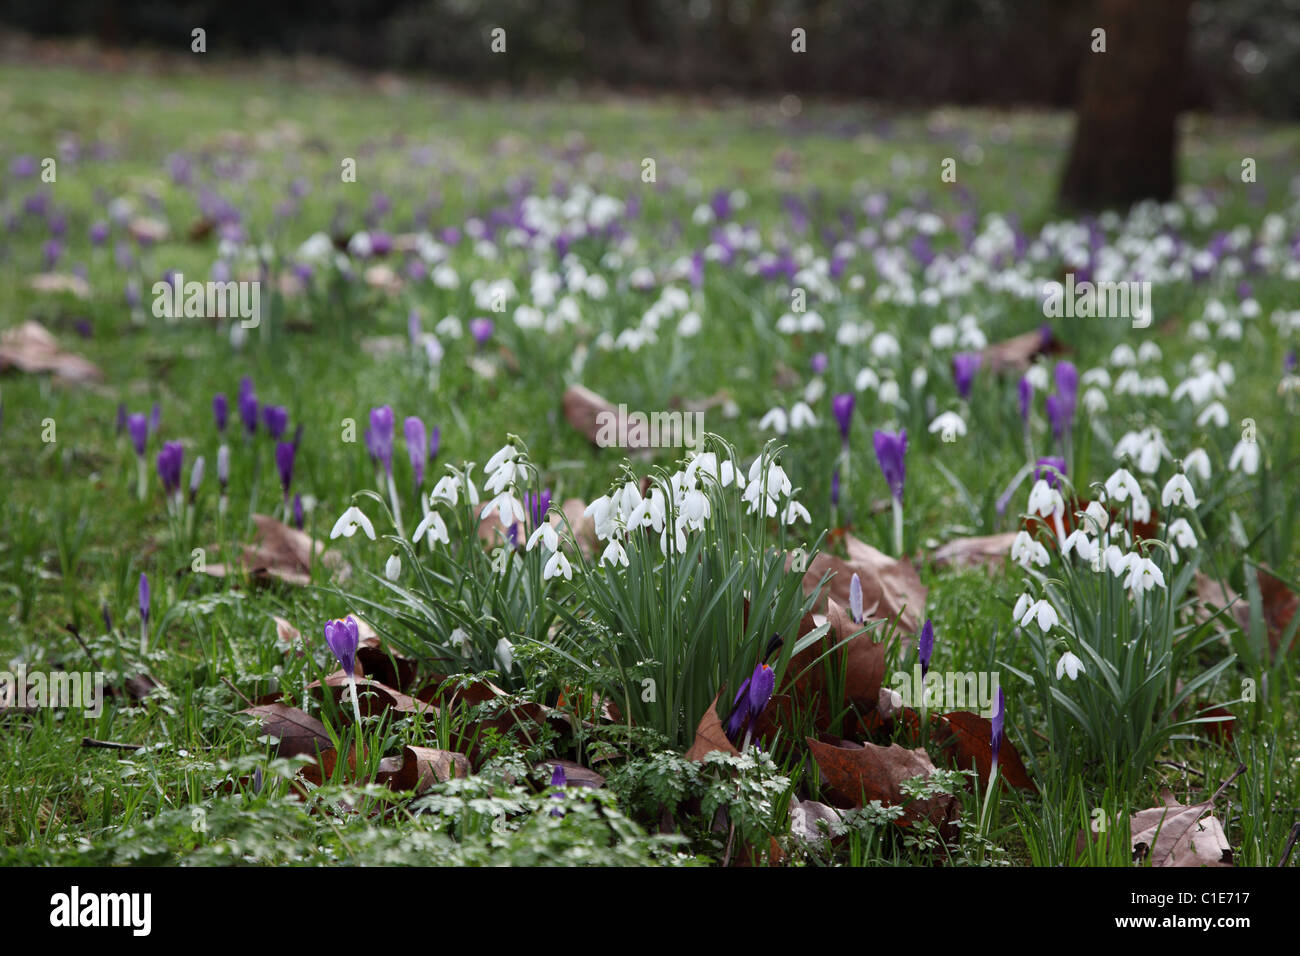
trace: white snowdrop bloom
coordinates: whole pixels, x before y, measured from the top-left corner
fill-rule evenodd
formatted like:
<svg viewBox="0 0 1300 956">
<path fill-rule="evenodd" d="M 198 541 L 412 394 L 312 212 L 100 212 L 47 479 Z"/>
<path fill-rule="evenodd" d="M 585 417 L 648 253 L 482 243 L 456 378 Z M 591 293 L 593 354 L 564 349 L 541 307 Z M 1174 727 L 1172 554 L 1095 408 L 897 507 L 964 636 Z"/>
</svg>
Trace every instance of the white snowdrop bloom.
<svg viewBox="0 0 1300 956">
<path fill-rule="evenodd" d="M 508 673 L 512 670 L 514 658 L 513 655 L 513 646 L 507 638 L 503 637 L 498 641 L 495 650 L 495 657 L 502 670 Z"/>
<path fill-rule="evenodd" d="M 1133 394 L 1140 392 L 1142 384 L 1142 378 L 1135 369 L 1129 368 L 1119 374 L 1113 387 L 1113 392 L 1118 395 Z"/>
<path fill-rule="evenodd" d="M 1035 363 L 1026 370 L 1024 377 L 1036 391 L 1044 391 L 1048 389 L 1050 384 L 1049 372 L 1043 363 Z"/>
<path fill-rule="evenodd" d="M 1030 594 L 1026 592 L 1020 595 L 1013 609 L 1013 620 L 1018 622 L 1022 619 L 1034 600 Z"/>
<path fill-rule="evenodd" d="M 1109 514 L 1104 505 L 1097 501 L 1091 501 L 1082 514 L 1085 524 L 1094 536 L 1100 536 L 1109 524 Z"/>
<path fill-rule="evenodd" d="M 1163 457 L 1169 457 L 1169 453 L 1162 436 L 1156 428 L 1147 428 L 1144 433 L 1144 442 L 1137 456 L 1138 469 L 1145 474 L 1154 474 L 1157 470 Z"/>
<path fill-rule="evenodd" d="M 1189 324 L 1187 332 L 1188 336 L 1194 341 L 1208 341 L 1211 337 L 1211 332 L 1209 326 L 1204 322 L 1198 319 Z"/>
<path fill-rule="evenodd" d="M 673 543 L 677 552 L 684 552 L 687 546 L 687 540 L 685 532 L 685 521 L 680 518 L 675 522 Z M 669 546 L 668 529 L 666 528 L 660 536 L 661 553 L 666 556 L 669 552 Z M 768 515 L 773 517 L 775 513 L 773 509 Z"/>
<path fill-rule="evenodd" d="M 799 328 L 801 332 L 810 333 L 818 333 L 824 331 L 825 327 L 825 322 L 818 312 L 814 310 L 810 310 L 801 315 L 799 323 Z"/>
<path fill-rule="evenodd" d="M 456 339 L 463 338 L 463 328 L 460 320 L 457 316 L 449 315 L 439 321 L 435 327 L 435 331 L 438 336 Z"/>
<path fill-rule="evenodd" d="M 412 536 L 412 541 L 417 544 L 422 537 L 428 536 L 428 542 L 430 546 L 438 542 L 450 544 L 448 530 L 440 514 L 435 510 L 429 510 L 424 517 Z"/>
<path fill-rule="evenodd" d="M 1082 386 L 1097 386 L 1104 389 L 1110 388 L 1112 383 L 1111 377 L 1108 370 L 1103 367 L 1095 367 L 1084 372 L 1079 380 Z"/>
<path fill-rule="evenodd" d="M 692 337 L 698 334 L 702 328 L 702 321 L 700 315 L 696 312 L 692 311 L 684 314 L 678 322 L 677 330 L 679 335 L 686 337 Z"/>
<path fill-rule="evenodd" d="M 806 523 L 811 524 L 811 516 L 805 507 L 800 503 L 792 499 L 788 503 L 783 516 L 784 523 L 788 525 L 793 525 L 797 520 L 801 519 Z"/>
<path fill-rule="evenodd" d="M 783 334 L 791 335 L 796 334 L 799 330 L 799 321 L 797 316 L 791 312 L 787 312 L 778 319 L 775 325 L 776 330 Z"/>
<path fill-rule="evenodd" d="M 513 319 L 517 327 L 527 330 L 540 328 L 544 323 L 544 315 L 541 310 L 533 306 L 525 304 L 518 306 L 514 313 Z"/>
<path fill-rule="evenodd" d="M 459 653 L 463 655 L 466 643 L 468 639 L 469 635 L 463 628 L 457 627 L 451 631 L 448 637 L 448 645 L 453 648 Z"/>
<path fill-rule="evenodd" d="M 1022 530 L 1015 538 L 1011 550 L 1011 557 L 1014 562 L 1027 569 L 1032 565 L 1045 566 L 1049 563 L 1049 556 L 1045 547 L 1039 542 L 1033 539 L 1027 531 Z"/>
<path fill-rule="evenodd" d="M 323 232 L 317 232 L 309 237 L 298 249 L 295 257 L 301 262 L 311 264 L 321 265 L 328 262 L 334 251 L 333 243 L 329 235 Z"/>
<path fill-rule="evenodd" d="M 911 385 L 913 390 L 919 392 L 924 390 L 928 381 L 928 370 L 923 366 L 918 366 L 913 369 L 911 376 Z"/>
<path fill-rule="evenodd" d="M 514 461 L 507 461 L 500 464 L 497 469 L 491 471 L 485 483 L 484 487 L 487 492 L 494 495 L 513 485 L 516 477 L 521 475 L 522 471 Z"/>
<path fill-rule="evenodd" d="M 1117 577 L 1125 572 L 1128 568 L 1130 555 L 1126 554 L 1118 545 L 1112 544 L 1107 547 L 1103 553 L 1103 558 L 1107 567 L 1113 575 Z"/>
<path fill-rule="evenodd" d="M 435 267 L 431 273 L 431 279 L 435 286 L 441 289 L 448 290 L 458 289 L 460 285 L 460 278 L 456 270 L 450 264 L 444 263 Z"/>
<path fill-rule="evenodd" d="M 885 360 L 897 357 L 900 353 L 899 341 L 891 334 L 887 332 L 879 332 L 872 340 L 870 346 L 871 353 L 878 359 Z"/>
<path fill-rule="evenodd" d="M 620 564 L 625 567 L 629 566 L 629 559 L 625 549 L 617 538 L 611 538 L 608 544 L 602 553 L 600 562 L 614 566 Z"/>
<path fill-rule="evenodd" d="M 397 581 L 401 573 L 401 561 L 399 555 L 395 553 L 390 555 L 386 563 L 384 572 L 386 578 L 390 581 Z"/>
<path fill-rule="evenodd" d="M 898 405 L 901 397 L 900 388 L 896 380 L 891 379 L 887 379 L 880 384 L 878 391 L 878 397 L 881 402 L 890 405 Z"/>
<path fill-rule="evenodd" d="M 1236 341 L 1240 341 L 1243 334 L 1243 329 L 1241 323 L 1235 319 L 1223 322 L 1219 327 L 1217 333 L 1220 338 Z"/>
<path fill-rule="evenodd" d="M 962 348 L 974 351 L 980 351 L 987 347 L 987 338 L 984 332 L 976 326 L 970 325 L 960 329 L 958 345 Z"/>
<path fill-rule="evenodd" d="M 760 420 L 758 426 L 759 430 L 764 431 L 772 430 L 779 435 L 785 435 L 789 429 L 789 420 L 786 411 L 778 406 L 769 410 Z"/>
<path fill-rule="evenodd" d="M 1211 476 L 1211 467 L 1208 455 L 1204 449 L 1196 448 L 1183 459 L 1183 468 L 1186 473 L 1195 473 L 1201 481 L 1208 481 Z"/>
<path fill-rule="evenodd" d="M 526 513 L 522 503 L 510 491 L 503 491 L 490 500 L 483 509 L 480 515 L 480 519 L 485 520 L 492 512 L 496 511 L 502 527 L 508 530 L 512 524 L 526 522 Z"/>
<path fill-rule="evenodd" d="M 1186 501 L 1188 507 L 1193 508 L 1198 507 L 1198 502 L 1190 483 L 1184 474 L 1179 473 L 1172 476 L 1165 485 L 1162 491 L 1161 498 L 1162 507 L 1167 508 L 1172 504 L 1177 505 Z"/>
<path fill-rule="evenodd" d="M 347 250 L 350 255 L 360 258 L 367 258 L 373 253 L 373 243 L 369 233 L 363 230 L 356 233 L 350 238 L 347 244 Z"/>
<path fill-rule="evenodd" d="M 1173 392 L 1171 397 L 1175 401 L 1179 401 L 1185 396 L 1191 397 L 1193 404 L 1201 405 L 1215 398 L 1224 398 L 1226 393 L 1222 382 L 1216 371 L 1208 370 L 1185 379 Z"/>
<path fill-rule="evenodd" d="M 1077 553 L 1080 559 L 1087 562 L 1091 562 L 1096 546 L 1083 529 L 1079 528 L 1072 532 L 1064 541 L 1062 547 L 1062 553 L 1068 556 L 1072 550 Z"/>
<path fill-rule="evenodd" d="M 616 501 L 621 515 L 624 520 L 638 508 L 643 500 L 638 485 L 631 481 L 627 481 L 616 493 Z"/>
<path fill-rule="evenodd" d="M 1031 489 L 1028 505 L 1028 513 L 1045 517 L 1061 516 L 1064 512 L 1064 502 L 1060 492 L 1052 488 L 1046 479 L 1040 478 L 1035 483 Z"/>
<path fill-rule="evenodd" d="M 1094 415 L 1104 413 L 1108 408 L 1108 402 L 1103 392 L 1098 387 L 1091 387 L 1086 390 L 1082 398 L 1082 403 L 1083 407 L 1089 414 Z"/>
<path fill-rule="evenodd" d="M 798 430 L 817 425 L 817 419 L 811 408 L 803 400 L 794 404 L 790 411 L 789 421 L 791 430 Z"/>
<path fill-rule="evenodd" d="M 603 275 L 590 275 L 580 286 L 584 294 L 591 299 L 599 301 L 604 299 L 608 295 L 609 289 L 609 284 Z"/>
<path fill-rule="evenodd" d="M 539 540 L 549 552 L 559 551 L 559 542 L 557 533 L 551 524 L 544 520 L 531 534 L 526 545 L 526 550 L 533 551 Z"/>
<path fill-rule="evenodd" d="M 1235 382 L 1235 371 L 1232 365 L 1225 360 L 1219 362 L 1216 370 L 1220 379 L 1225 385 L 1230 386 Z"/>
<path fill-rule="evenodd" d="M 562 551 L 556 550 L 547 561 L 543 569 L 543 580 L 548 580 L 562 575 L 567 580 L 572 580 L 573 573 L 571 565 Z"/>
<path fill-rule="evenodd" d="M 1143 593 L 1151 590 L 1157 586 L 1164 588 L 1165 582 L 1162 573 L 1157 565 L 1149 558 L 1143 558 L 1134 554 L 1129 564 L 1129 570 L 1123 586 L 1137 593 Z"/>
<path fill-rule="evenodd" d="M 439 479 L 430 494 L 430 505 L 435 504 L 440 501 L 444 501 L 454 508 L 459 500 L 459 492 L 461 484 L 459 475 L 448 474 Z"/>
<path fill-rule="evenodd" d="M 862 391 L 869 389 L 873 390 L 878 388 L 880 383 L 879 377 L 873 369 L 869 368 L 863 368 L 857 374 L 855 381 L 855 390 Z"/>
<path fill-rule="evenodd" d="M 1140 523 L 1145 523 L 1151 521 L 1151 506 L 1149 501 L 1144 494 L 1137 494 L 1133 496 L 1131 506 L 1131 513 L 1134 521 Z"/>
<path fill-rule="evenodd" d="M 1050 632 L 1051 628 L 1059 623 L 1059 618 L 1056 611 L 1046 599 L 1039 599 L 1026 611 L 1020 622 L 1021 626 L 1028 626 L 1031 621 L 1036 622 L 1041 630 L 1045 633 Z"/>
<path fill-rule="evenodd" d="M 702 529 L 704 522 L 711 517 L 711 507 L 708 496 L 702 491 L 698 489 L 690 489 L 684 494 L 680 510 L 694 530 Z"/>
<path fill-rule="evenodd" d="M 1115 445 L 1114 454 L 1115 459 L 1121 459 L 1125 457 L 1138 457 L 1145 443 L 1145 432 L 1129 431 L 1123 435 Z"/>
<path fill-rule="evenodd" d="M 1120 502 L 1124 502 L 1131 496 L 1135 497 L 1142 496 L 1141 487 L 1138 481 L 1127 469 L 1119 468 L 1105 482 L 1105 490 L 1108 498 Z"/>
<path fill-rule="evenodd" d="M 627 528 L 646 527 L 653 527 L 655 531 L 659 532 L 663 530 L 666 514 L 663 492 L 657 487 L 652 489 L 648 495 L 640 499 L 626 516 L 626 524 Z"/>
<path fill-rule="evenodd" d="M 642 266 L 636 268 L 629 274 L 628 281 L 630 286 L 635 289 L 642 290 L 648 289 L 654 285 L 655 281 L 654 273 L 648 267 Z"/>
<path fill-rule="evenodd" d="M 596 535 L 601 540 L 611 539 L 616 529 L 616 508 L 612 499 L 608 496 L 601 496 L 589 504 L 584 510 L 584 516 L 592 518 Z"/>
<path fill-rule="evenodd" d="M 425 336 L 423 341 L 426 358 L 430 365 L 434 367 L 439 366 L 445 353 L 443 348 L 435 335 L 430 334 Z"/>
<path fill-rule="evenodd" d="M 928 432 L 932 434 L 938 433 L 945 436 L 952 435 L 963 437 L 967 434 L 967 427 L 960 415 L 952 411 L 945 411 L 936 417 L 928 427 Z"/>
<path fill-rule="evenodd" d="M 348 508 L 335 523 L 330 534 L 330 539 L 335 539 L 342 536 L 351 538 L 359 527 L 370 540 L 377 540 L 373 526 L 367 517 L 357 506 L 353 505 Z"/>
<path fill-rule="evenodd" d="M 1185 518 L 1179 518 L 1169 524 L 1168 529 L 1169 538 L 1179 547 L 1186 549 L 1195 548 L 1198 544 L 1195 533 L 1190 524 Z"/>
<path fill-rule="evenodd" d="M 707 204 L 702 203 L 695 208 L 692 214 L 692 222 L 696 225 L 706 225 L 714 221 L 714 214 L 712 208 Z"/>
<path fill-rule="evenodd" d="M 1144 341 L 1139 347 L 1137 354 L 1138 361 L 1143 363 L 1150 362 L 1159 362 L 1162 357 L 1162 351 L 1156 343 L 1149 341 Z"/>
<path fill-rule="evenodd" d="M 1067 650 L 1058 661 L 1056 667 L 1056 677 L 1059 681 L 1064 676 L 1068 676 L 1070 680 L 1075 681 L 1081 673 L 1086 673 L 1086 669 L 1081 659 Z"/>
<path fill-rule="evenodd" d="M 947 324 L 940 324 L 933 327 L 930 332 L 929 338 L 931 346 L 937 349 L 945 349 L 953 347 L 956 343 L 957 331 L 955 326 Z"/>
<path fill-rule="evenodd" d="M 1197 419 L 1197 425 L 1203 427 L 1212 423 L 1215 427 L 1222 428 L 1228 424 L 1229 419 L 1228 412 L 1221 402 L 1214 401 L 1203 409 Z"/>
<path fill-rule="evenodd" d="M 804 402 L 809 405 L 813 405 L 825 394 L 826 388 L 824 380 L 819 377 L 815 377 L 808 382 L 804 389 L 803 398 Z"/>
<path fill-rule="evenodd" d="M 1259 469 L 1260 453 L 1258 444 L 1254 442 L 1241 441 L 1236 444 L 1231 454 L 1228 464 L 1229 470 L 1234 471 L 1240 470 L 1247 475 L 1255 475 Z"/>
<path fill-rule="evenodd" d="M 1137 361 L 1137 356 L 1132 347 L 1125 343 L 1121 343 L 1112 350 L 1109 361 L 1112 366 L 1119 367 L 1126 367 L 1135 365 Z"/>
<path fill-rule="evenodd" d="M 1203 317 L 1208 321 L 1216 324 L 1226 318 L 1228 314 L 1227 310 L 1223 304 L 1216 299 L 1208 299 L 1204 308 Z"/>
</svg>

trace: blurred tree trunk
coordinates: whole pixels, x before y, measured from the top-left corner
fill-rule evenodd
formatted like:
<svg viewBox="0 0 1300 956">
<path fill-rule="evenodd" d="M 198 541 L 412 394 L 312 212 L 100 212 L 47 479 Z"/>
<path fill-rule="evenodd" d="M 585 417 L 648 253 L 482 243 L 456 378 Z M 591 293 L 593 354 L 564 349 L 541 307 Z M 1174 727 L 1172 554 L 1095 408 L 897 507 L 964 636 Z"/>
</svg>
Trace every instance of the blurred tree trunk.
<svg viewBox="0 0 1300 956">
<path fill-rule="evenodd" d="M 1082 67 L 1074 137 L 1060 192 L 1061 203 L 1069 207 L 1089 209 L 1127 205 L 1146 198 L 1163 200 L 1172 197 L 1176 183 L 1177 116 L 1182 100 L 1189 0 L 1098 0 L 1087 40 L 1091 51 L 1093 27 L 1105 29 L 1106 52 L 1088 52 Z"/>
</svg>

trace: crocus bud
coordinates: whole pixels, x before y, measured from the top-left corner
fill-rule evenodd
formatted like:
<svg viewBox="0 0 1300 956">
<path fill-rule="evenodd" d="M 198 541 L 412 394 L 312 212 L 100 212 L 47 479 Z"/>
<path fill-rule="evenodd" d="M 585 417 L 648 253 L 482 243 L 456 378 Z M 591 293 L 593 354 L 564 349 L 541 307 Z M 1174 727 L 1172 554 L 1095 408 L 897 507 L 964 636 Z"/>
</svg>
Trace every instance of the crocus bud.
<svg viewBox="0 0 1300 956">
<path fill-rule="evenodd" d="M 347 619 L 327 621 L 324 627 L 324 634 L 327 645 L 338 661 L 345 673 L 351 675 L 355 672 L 356 655 L 359 644 L 359 628 L 357 622 L 351 615 Z"/>
<path fill-rule="evenodd" d="M 850 587 L 850 611 L 851 617 L 854 623 L 861 623 L 863 620 L 863 595 L 861 583 L 859 576 L 856 572 L 851 576 Z"/>
<path fill-rule="evenodd" d="M 225 393 L 219 393 L 214 396 L 212 404 L 214 417 L 219 434 L 224 434 L 228 419 L 229 409 L 229 404 Z"/>
<path fill-rule="evenodd" d="M 1005 698 L 1004 691 L 999 687 L 996 712 L 991 719 L 991 734 L 992 772 L 996 772 L 1003 738 L 1005 709 Z"/>
<path fill-rule="evenodd" d="M 227 487 L 229 479 L 230 467 L 230 447 L 224 444 L 219 447 L 217 458 L 217 475 L 219 483 L 223 493 Z"/>
<path fill-rule="evenodd" d="M 203 479 L 205 467 L 205 460 L 203 456 L 196 457 L 196 459 L 192 468 L 189 485 L 189 499 L 192 504 L 196 497 L 198 489 Z"/>
<path fill-rule="evenodd" d="M 928 672 L 934 645 L 934 632 L 931 620 L 927 618 L 924 625 L 918 641 L 918 655 L 921 666 L 923 679 Z"/>
<path fill-rule="evenodd" d="M 139 610 L 142 621 L 147 624 L 150 614 L 151 599 L 150 586 L 146 575 L 142 572 L 139 579 L 138 594 L 138 600 Z"/>
</svg>

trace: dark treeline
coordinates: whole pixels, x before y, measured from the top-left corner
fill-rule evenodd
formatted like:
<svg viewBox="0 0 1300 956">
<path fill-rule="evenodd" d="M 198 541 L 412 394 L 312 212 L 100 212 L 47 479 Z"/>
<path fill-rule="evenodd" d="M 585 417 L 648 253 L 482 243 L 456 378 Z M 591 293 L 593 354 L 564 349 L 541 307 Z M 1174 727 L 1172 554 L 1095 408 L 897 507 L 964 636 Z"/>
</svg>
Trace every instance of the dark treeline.
<svg viewBox="0 0 1300 956">
<path fill-rule="evenodd" d="M 1097 18 L 1093 0 L 528 0 L 38 0 L 8 0 L 0 6 L 0 23 L 40 36 L 89 36 L 111 46 L 188 49 L 191 29 L 203 27 L 213 54 L 267 52 L 332 56 L 364 68 L 417 70 L 465 83 L 504 82 L 516 87 L 550 85 L 567 78 L 582 84 L 745 92 L 787 91 L 872 98 L 905 103 L 1074 104 L 1079 66 Z M 1300 0 L 1199 0 L 1191 5 L 1188 70 L 1181 95 L 1184 106 L 1226 112 L 1250 111 L 1277 116 L 1300 116 Z M 505 28 L 508 56 L 489 54 L 490 30 Z M 792 53 L 792 30 L 806 30 L 807 53 Z"/>
</svg>

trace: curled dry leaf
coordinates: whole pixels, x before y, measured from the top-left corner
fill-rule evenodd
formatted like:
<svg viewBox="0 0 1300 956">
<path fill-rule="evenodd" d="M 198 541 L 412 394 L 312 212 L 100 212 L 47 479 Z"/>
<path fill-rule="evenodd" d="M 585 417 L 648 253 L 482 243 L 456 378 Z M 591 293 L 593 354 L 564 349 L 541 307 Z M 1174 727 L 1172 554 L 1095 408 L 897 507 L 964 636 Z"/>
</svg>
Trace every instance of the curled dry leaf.
<svg viewBox="0 0 1300 956">
<path fill-rule="evenodd" d="M 735 756 L 740 752 L 732 745 L 726 734 L 716 710 L 716 705 L 720 695 L 716 696 L 697 726 L 696 735 L 693 744 L 686 754 L 687 759 L 694 761 L 702 761 L 707 754 L 717 750 Z"/>
<path fill-rule="evenodd" d="M 1013 543 L 1017 535 L 1013 531 L 1002 534 L 957 538 L 947 542 L 932 553 L 930 559 L 931 563 L 937 566 L 969 567 L 983 564 L 998 567 L 1002 566 L 1009 555 Z"/>
<path fill-rule="evenodd" d="M 361 713 L 365 716 L 372 716 L 391 709 L 400 714 L 436 713 L 436 708 L 432 705 L 368 678 L 355 679 Z M 330 689 L 344 719 L 351 718 L 351 706 L 343 707 L 341 703 L 343 695 L 349 686 L 348 676 L 341 669 L 324 678 L 324 686 Z M 318 691 L 322 686 L 322 681 L 313 681 L 305 687 L 309 691 Z"/>
<path fill-rule="evenodd" d="M 51 373 L 59 380 L 72 383 L 96 382 L 102 380 L 103 374 L 99 368 L 82 357 L 63 350 L 50 332 L 36 321 L 27 321 L 0 334 L 0 371 L 13 367 L 24 373 L 36 374 Z"/>
<path fill-rule="evenodd" d="M 790 804 L 791 834 L 803 842 L 811 844 L 821 844 L 842 820 L 841 812 L 821 802 L 809 800 L 800 801 L 796 800 Z"/>
<path fill-rule="evenodd" d="M 856 808 L 878 799 L 882 804 L 904 807 L 904 814 L 898 822 L 903 826 L 926 818 L 937 827 L 944 827 L 955 821 L 959 808 L 955 796 L 942 794 L 916 801 L 904 795 L 901 785 L 907 780 L 918 777 L 929 777 L 936 769 L 924 749 L 908 750 L 896 744 L 885 747 L 869 744 L 858 746 L 838 746 L 807 738 L 812 754 L 825 781 Z"/>
<path fill-rule="evenodd" d="M 141 216 L 131 219 L 128 224 L 128 230 L 134 241 L 143 244 L 150 244 L 167 240 L 169 233 L 169 227 L 166 222 L 155 218 Z"/>
<path fill-rule="evenodd" d="M 950 756 L 957 767 L 963 770 L 975 769 L 978 773 L 981 789 L 986 791 L 992 766 L 991 720 L 967 710 L 932 716 L 934 740 Z M 1010 741 L 1004 737 L 999 752 L 999 777 L 1005 784 L 1036 792 L 1037 788 L 1029 776 L 1018 751 Z"/>
<path fill-rule="evenodd" d="M 332 749 L 333 745 L 326 727 L 318 720 L 300 709 L 278 702 L 246 708 L 241 712 L 261 718 L 261 734 L 277 738 L 275 756 L 287 758 L 302 755 L 310 756 Z"/>
<path fill-rule="evenodd" d="M 324 544 L 313 539 L 306 533 L 290 527 L 266 515 L 252 514 L 256 528 L 255 543 L 244 547 L 241 559 L 241 569 L 256 580 L 276 579 L 298 586 L 310 585 L 313 555 L 319 559 L 324 568 L 334 573 L 336 580 L 345 582 L 351 571 L 337 552 L 326 550 Z M 232 569 L 221 563 L 204 565 L 204 572 L 215 577 L 226 577 L 232 573 Z M 213 545 L 209 550 L 218 551 L 220 545 Z"/>
<path fill-rule="evenodd" d="M 381 768 L 376 780 L 395 790 L 423 793 L 435 784 L 445 782 L 454 777 L 468 777 L 471 769 L 468 758 L 460 753 L 425 747 L 405 746 L 400 766 L 395 769 Z"/>
<path fill-rule="evenodd" d="M 1189 806 L 1180 805 L 1169 790 L 1161 792 L 1165 806 L 1138 811 L 1132 816 L 1130 826 L 1132 851 L 1136 861 L 1148 861 L 1152 867 L 1170 867 L 1233 866 L 1233 854 L 1221 824 L 1215 817 L 1205 815 L 1212 809 L 1213 800 Z"/>
<path fill-rule="evenodd" d="M 1063 347 L 1055 342 L 1048 328 L 1039 328 L 990 345 L 981 352 L 982 366 L 996 373 L 1009 372 L 1022 372 L 1028 369 L 1034 358 L 1041 354 L 1051 354 L 1066 351 Z"/>
</svg>

